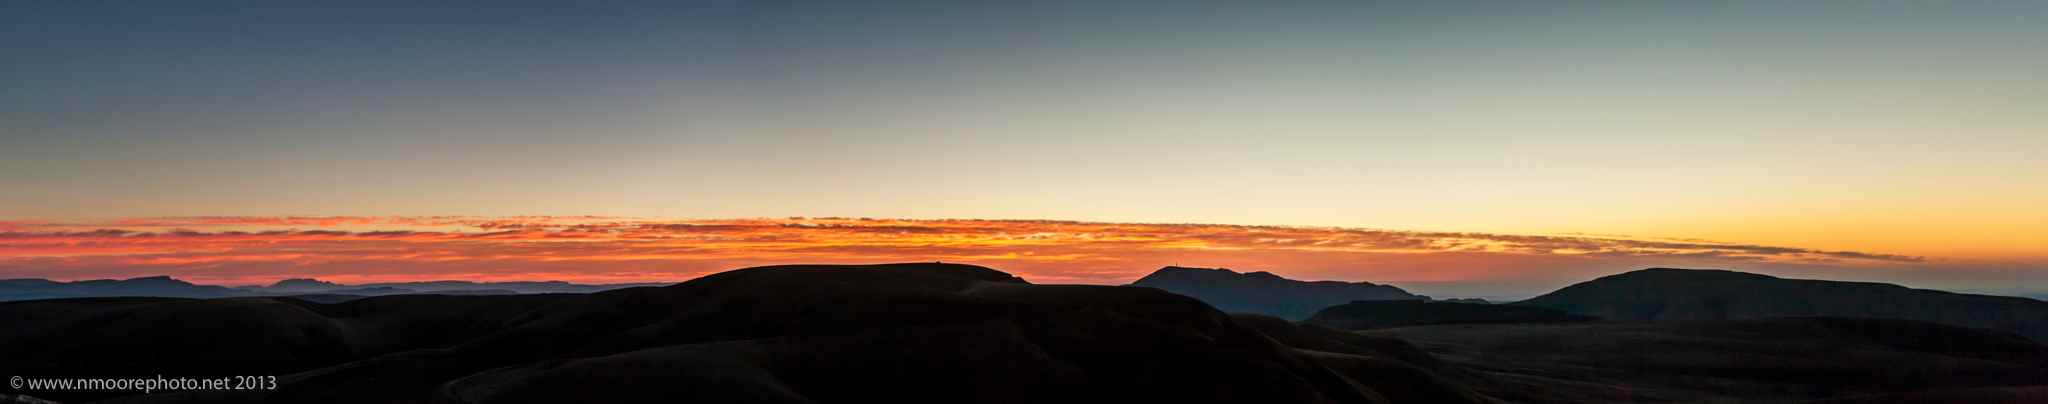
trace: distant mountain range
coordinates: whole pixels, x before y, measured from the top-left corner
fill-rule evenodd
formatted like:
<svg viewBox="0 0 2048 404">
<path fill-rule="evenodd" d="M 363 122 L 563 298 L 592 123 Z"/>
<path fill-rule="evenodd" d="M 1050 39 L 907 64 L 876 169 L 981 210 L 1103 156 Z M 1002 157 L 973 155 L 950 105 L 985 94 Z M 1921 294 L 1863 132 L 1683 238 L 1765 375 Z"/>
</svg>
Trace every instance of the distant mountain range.
<svg viewBox="0 0 2048 404">
<path fill-rule="evenodd" d="M 1149 287 L 1196 298 L 1226 312 L 1263 314 L 1295 321 L 1306 319 L 1323 308 L 1361 300 L 1429 300 L 1427 296 L 1415 295 L 1397 287 L 1365 282 L 1303 281 L 1287 279 L 1268 272 L 1240 273 L 1226 269 L 1196 268 L 1169 266 L 1160 269 L 1134 282 L 1130 286 Z"/>
<path fill-rule="evenodd" d="M 90 280 L 70 282 L 60 282 L 41 279 L 14 279 L 0 280 L 0 301 L 26 300 L 60 298 L 129 296 L 142 297 L 216 298 L 249 295 L 249 291 L 219 286 L 193 284 L 165 276 L 154 276 L 119 280 Z"/>
<path fill-rule="evenodd" d="M 1513 305 L 1546 308 L 1612 320 L 1721 320 L 1789 317 L 1834 317 L 1903 319 L 2006 331 L 2048 342 L 2048 302 L 2028 298 L 1966 294 L 1911 288 L 1891 284 L 1779 278 L 1765 275 L 1730 271 L 1653 268 L 1603 277 L 1563 288 Z"/>
<path fill-rule="evenodd" d="M 660 283 L 603 284 L 598 285 L 578 284 L 557 281 L 535 282 L 492 282 L 440 281 L 346 285 L 312 279 L 288 279 L 265 286 L 229 287 L 194 284 L 165 276 L 153 276 L 120 280 L 94 280 L 62 282 L 39 279 L 14 279 L 0 280 L 0 301 L 97 297 L 150 297 L 211 298 L 265 296 L 318 295 L 322 301 L 336 301 L 356 297 L 410 294 L 460 294 L 467 295 L 490 294 L 586 293 L 630 287 L 667 285 Z"/>
</svg>

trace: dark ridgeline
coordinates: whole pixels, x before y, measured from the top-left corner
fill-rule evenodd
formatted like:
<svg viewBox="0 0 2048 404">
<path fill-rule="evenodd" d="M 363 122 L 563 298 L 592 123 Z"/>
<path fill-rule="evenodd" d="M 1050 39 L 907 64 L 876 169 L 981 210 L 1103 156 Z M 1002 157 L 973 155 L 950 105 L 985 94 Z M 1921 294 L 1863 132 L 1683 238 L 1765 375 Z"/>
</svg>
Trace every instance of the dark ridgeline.
<svg viewBox="0 0 2048 404">
<path fill-rule="evenodd" d="M 1593 317 L 1577 315 L 1547 308 L 1455 302 L 1411 300 L 1394 301 L 1358 301 L 1322 309 L 1304 322 L 1335 328 L 1356 330 L 1423 325 L 1490 323 L 1535 323 L 1580 322 L 1598 320 Z"/>
<path fill-rule="evenodd" d="M 1225 312 L 1262 314 L 1295 321 L 1306 319 L 1323 308 L 1361 300 L 1427 300 L 1425 296 L 1414 295 L 1397 287 L 1364 282 L 1302 281 L 1288 279 L 1266 272 L 1239 273 L 1226 269 L 1192 268 L 1169 266 L 1160 269 L 1134 282 L 1131 286 L 1151 287 L 1199 299 Z"/>
<path fill-rule="evenodd" d="M 2040 341 L 2048 341 L 2048 302 L 2025 298 L 1966 294 L 1908 288 L 1892 284 L 1793 279 L 1730 271 L 1653 268 L 1608 276 L 1577 284 L 1513 305 L 1548 308 L 1614 320 L 1715 320 L 1785 317 L 1833 317 L 1905 319 L 2013 332 Z"/>
<path fill-rule="evenodd" d="M 1035 285 L 989 268 L 952 264 L 898 264 L 863 266 L 777 266 L 729 271 L 666 287 L 638 287 L 596 293 L 493 296 L 407 295 L 373 297 L 328 304 L 278 297 L 212 299 L 108 298 L 25 301 L 0 304 L 0 333 L 0 374 L 42 377 L 131 375 L 280 375 L 279 391 L 127 394 L 135 402 L 608 402 L 931 402 L 1248 402 L 1357 403 L 1390 402 L 1491 403 L 1465 386 L 1472 375 L 1450 369 L 1397 339 L 1363 336 L 1273 319 L 1229 316 L 1194 299 L 1143 287 Z M 104 398 L 114 393 L 54 393 L 45 398 L 69 401 Z"/>
</svg>

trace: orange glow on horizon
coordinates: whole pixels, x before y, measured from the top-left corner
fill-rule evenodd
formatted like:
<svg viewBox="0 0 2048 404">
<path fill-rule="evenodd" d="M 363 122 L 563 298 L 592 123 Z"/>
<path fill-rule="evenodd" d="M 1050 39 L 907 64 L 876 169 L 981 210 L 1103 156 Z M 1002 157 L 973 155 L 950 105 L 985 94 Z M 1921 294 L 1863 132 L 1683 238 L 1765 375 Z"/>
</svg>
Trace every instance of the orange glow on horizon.
<svg viewBox="0 0 2048 404">
<path fill-rule="evenodd" d="M 784 218 L 685 220 L 605 217 L 195 217 L 191 218 L 138 218 L 78 223 L 15 221 L 0 223 L 0 277 L 34 277 L 69 280 L 167 275 L 201 283 L 254 284 L 301 276 L 356 283 L 440 279 L 505 280 L 559 280 L 590 283 L 679 281 L 732 268 L 783 263 L 844 263 L 910 261 L 968 262 L 998 268 L 1040 283 L 1122 284 L 1166 264 L 1268 270 L 1297 278 L 1423 282 L 1533 279 L 1582 275 L 1585 271 L 1623 266 L 1678 265 L 1761 267 L 1895 268 L 1946 265 L 1949 259 L 1690 240 L 1373 230 L 1347 228 L 1007 220 L 919 220 L 848 218 Z"/>
</svg>

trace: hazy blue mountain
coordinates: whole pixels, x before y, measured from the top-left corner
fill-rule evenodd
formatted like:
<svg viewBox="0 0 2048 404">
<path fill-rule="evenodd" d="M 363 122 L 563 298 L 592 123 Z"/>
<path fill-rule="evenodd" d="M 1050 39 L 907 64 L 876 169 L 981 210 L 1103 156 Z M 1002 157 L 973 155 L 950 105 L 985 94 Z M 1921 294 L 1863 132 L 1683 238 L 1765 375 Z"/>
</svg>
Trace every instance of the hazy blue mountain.
<svg viewBox="0 0 2048 404">
<path fill-rule="evenodd" d="M 349 288 L 349 286 L 314 279 L 298 278 L 280 280 L 268 286 L 255 288 L 270 292 L 324 292 L 339 289 Z"/>
<path fill-rule="evenodd" d="M 18 279 L 0 280 L 0 301 L 85 297 L 162 297 L 211 298 L 245 296 L 252 295 L 247 291 L 219 286 L 193 284 L 165 276 L 153 276 L 120 280 L 90 280 L 70 282 L 60 282 L 41 279 Z"/>
<path fill-rule="evenodd" d="M 1226 312 L 1263 314 L 1296 321 L 1305 319 L 1323 308 L 1361 300 L 1427 300 L 1425 296 L 1414 295 L 1397 287 L 1364 282 L 1312 281 L 1291 280 L 1266 272 L 1240 273 L 1226 269 L 1191 268 L 1168 266 L 1133 282 L 1131 286 L 1150 287 L 1196 298 Z"/>
</svg>

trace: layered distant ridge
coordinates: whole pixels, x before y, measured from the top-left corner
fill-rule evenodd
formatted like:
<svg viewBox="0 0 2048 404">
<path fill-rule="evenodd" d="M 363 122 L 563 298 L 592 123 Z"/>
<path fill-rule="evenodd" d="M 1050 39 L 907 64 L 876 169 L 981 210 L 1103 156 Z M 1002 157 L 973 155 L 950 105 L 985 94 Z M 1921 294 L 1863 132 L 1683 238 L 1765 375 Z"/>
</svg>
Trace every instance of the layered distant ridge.
<svg viewBox="0 0 2048 404">
<path fill-rule="evenodd" d="M 1305 319 L 1324 308 L 1359 300 L 1428 300 L 1426 296 L 1415 295 L 1397 287 L 1366 282 L 1312 281 L 1291 280 L 1268 272 L 1239 273 L 1228 269 L 1194 268 L 1170 266 L 1160 269 L 1134 282 L 1131 286 L 1151 287 L 1199 299 L 1226 312 L 1263 314 L 1297 321 Z"/>
</svg>

